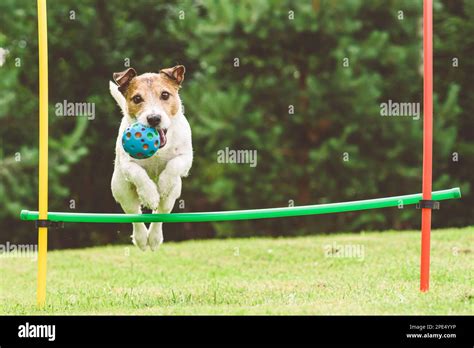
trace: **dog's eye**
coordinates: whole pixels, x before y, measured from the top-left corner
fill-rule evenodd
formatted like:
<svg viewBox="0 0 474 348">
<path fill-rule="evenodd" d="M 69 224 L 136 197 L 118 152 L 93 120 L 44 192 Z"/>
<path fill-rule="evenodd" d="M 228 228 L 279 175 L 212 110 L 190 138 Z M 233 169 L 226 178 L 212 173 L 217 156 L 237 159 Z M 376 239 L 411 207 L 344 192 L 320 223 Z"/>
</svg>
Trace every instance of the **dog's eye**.
<svg viewBox="0 0 474 348">
<path fill-rule="evenodd" d="M 139 95 L 135 95 L 132 99 L 132 100 L 135 104 L 139 104 L 139 103 L 143 102 L 143 98 Z"/>
<path fill-rule="evenodd" d="M 161 99 L 164 100 L 168 100 L 170 96 L 170 93 L 166 91 L 163 91 L 161 94 Z"/>
</svg>

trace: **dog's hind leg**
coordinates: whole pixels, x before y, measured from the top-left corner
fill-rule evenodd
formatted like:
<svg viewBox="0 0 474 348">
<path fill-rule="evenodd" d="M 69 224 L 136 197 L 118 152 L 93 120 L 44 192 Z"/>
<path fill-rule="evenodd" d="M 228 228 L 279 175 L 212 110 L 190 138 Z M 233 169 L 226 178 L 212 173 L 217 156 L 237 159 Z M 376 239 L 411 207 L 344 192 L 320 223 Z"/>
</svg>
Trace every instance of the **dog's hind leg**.
<svg viewBox="0 0 474 348">
<path fill-rule="evenodd" d="M 155 222 L 150 224 L 150 226 L 148 230 L 148 244 L 150 247 L 152 251 L 153 251 L 157 250 L 160 245 L 161 245 L 163 241 L 162 222 Z M 159 210 L 155 210 L 154 209 L 153 214 L 162 213 L 168 213 L 172 210 L 166 211 L 162 211 L 160 208 Z"/>
<path fill-rule="evenodd" d="M 141 250 L 145 251 L 147 247 L 148 232 L 146 227 L 144 223 L 133 223 L 133 227 L 132 240 L 133 244 L 140 248 Z M 125 204 L 121 204 L 122 208 L 126 214 L 141 214 L 140 204 L 137 197 L 136 202 L 128 202 Z"/>
<path fill-rule="evenodd" d="M 162 196 L 158 210 L 152 212 L 157 213 L 167 214 L 171 212 L 174 206 L 176 200 L 181 194 L 181 190 L 182 182 L 180 177 L 175 177 L 172 181 L 170 191 L 166 192 L 166 195 Z M 148 244 L 153 252 L 155 251 L 163 241 L 162 222 L 157 222 L 151 224 L 148 231 Z"/>
<path fill-rule="evenodd" d="M 134 186 L 127 182 L 123 176 L 117 175 L 115 171 L 112 180 L 112 192 L 115 199 L 121 206 L 124 212 L 128 214 L 141 214 L 141 206 L 139 198 Z M 148 231 L 144 223 L 133 223 L 133 227 L 132 242 L 143 251 L 145 251 L 147 246 Z"/>
</svg>

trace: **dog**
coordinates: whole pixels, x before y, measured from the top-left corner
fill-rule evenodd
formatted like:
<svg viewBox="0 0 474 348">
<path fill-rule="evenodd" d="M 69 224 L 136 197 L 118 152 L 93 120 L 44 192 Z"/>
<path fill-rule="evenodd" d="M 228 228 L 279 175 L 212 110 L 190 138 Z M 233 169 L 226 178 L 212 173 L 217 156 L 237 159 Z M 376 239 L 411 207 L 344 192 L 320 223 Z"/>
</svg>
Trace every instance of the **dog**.
<svg viewBox="0 0 474 348">
<path fill-rule="evenodd" d="M 109 86 L 110 92 L 122 111 L 123 116 L 119 129 L 116 143 L 114 169 L 111 182 L 111 186 L 113 197 L 121 206 L 125 213 L 134 214 L 140 214 L 142 206 L 151 209 L 153 213 L 170 213 L 177 199 L 181 196 L 182 178 L 187 176 L 191 168 L 193 159 L 192 138 L 191 128 L 183 112 L 183 108 L 179 93 L 184 78 L 185 66 L 179 65 L 171 68 L 162 69 L 157 73 L 145 73 L 138 76 L 134 68 L 112 74 L 114 82 L 110 81 Z M 160 148 L 152 157 L 145 159 L 134 159 L 125 152 L 122 146 L 122 136 L 125 129 L 136 122 L 156 128 L 160 137 Z M 132 241 L 136 246 L 145 251 L 148 245 L 152 251 L 156 250 L 163 241 L 162 222 L 151 223 L 148 230 L 144 223 L 133 223 Z"/>
</svg>

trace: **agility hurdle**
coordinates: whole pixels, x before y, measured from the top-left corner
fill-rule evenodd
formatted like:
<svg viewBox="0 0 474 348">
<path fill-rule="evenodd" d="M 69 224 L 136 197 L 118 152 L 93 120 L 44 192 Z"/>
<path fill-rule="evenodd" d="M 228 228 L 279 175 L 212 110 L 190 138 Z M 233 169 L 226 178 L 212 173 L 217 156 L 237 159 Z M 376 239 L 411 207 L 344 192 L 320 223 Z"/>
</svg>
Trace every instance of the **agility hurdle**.
<svg viewBox="0 0 474 348">
<path fill-rule="evenodd" d="M 432 42 L 433 38 L 432 13 L 432 0 L 423 0 L 423 57 L 424 67 L 423 102 L 424 106 L 423 123 L 423 174 L 422 193 L 347 202 L 288 207 L 229 211 L 183 213 L 161 214 L 124 214 L 88 213 L 48 212 L 48 67 L 47 44 L 47 15 L 46 0 L 37 0 L 38 12 L 39 60 L 39 206 L 38 211 L 21 210 L 20 219 L 27 221 L 35 221 L 38 229 L 38 268 L 37 303 L 40 308 L 46 304 L 47 241 L 48 228 L 66 223 L 105 223 L 164 222 L 168 223 L 189 222 L 208 222 L 278 218 L 337 213 L 395 207 L 401 208 L 407 205 L 416 205 L 422 210 L 420 279 L 420 290 L 426 292 L 429 288 L 431 210 L 439 205 L 438 201 L 461 198 L 460 188 L 455 188 L 432 192 L 432 155 L 433 73 Z"/>
<path fill-rule="evenodd" d="M 173 223 L 192 222 L 211 222 L 245 220 L 291 217 L 337 213 L 393 207 L 397 207 L 402 208 L 406 205 L 418 204 L 422 197 L 421 193 L 409 195 L 336 203 L 288 207 L 260 209 L 208 212 L 181 213 L 163 214 L 123 214 L 87 213 L 48 212 L 48 220 L 52 222 L 99 223 L 131 223 L 142 222 L 146 223 L 159 222 Z M 459 187 L 446 190 L 432 192 L 433 197 L 436 201 L 460 198 L 461 194 Z M 35 211 L 22 210 L 20 215 L 22 220 L 37 221 L 39 217 L 39 213 Z"/>
</svg>

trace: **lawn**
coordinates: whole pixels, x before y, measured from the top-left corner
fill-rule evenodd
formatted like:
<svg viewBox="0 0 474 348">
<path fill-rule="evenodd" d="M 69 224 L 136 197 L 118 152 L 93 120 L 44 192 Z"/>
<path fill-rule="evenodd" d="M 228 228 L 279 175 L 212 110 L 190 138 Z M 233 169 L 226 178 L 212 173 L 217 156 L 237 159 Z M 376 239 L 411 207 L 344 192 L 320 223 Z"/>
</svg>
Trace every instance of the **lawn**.
<svg viewBox="0 0 474 348">
<path fill-rule="evenodd" d="M 0 258 L 0 314 L 164 314 L 179 315 L 218 314 L 474 314 L 473 263 L 474 240 L 473 235 L 474 227 L 469 228 L 434 230 L 432 237 L 431 290 L 427 293 L 419 293 L 419 259 L 420 235 L 418 231 L 395 231 L 324 235 L 293 238 L 260 238 L 192 241 L 163 244 L 158 252 L 142 252 L 131 245 L 107 246 L 73 250 L 52 251 L 48 255 L 48 290 L 47 307 L 43 311 L 35 308 L 36 264 L 31 258 Z"/>
</svg>

